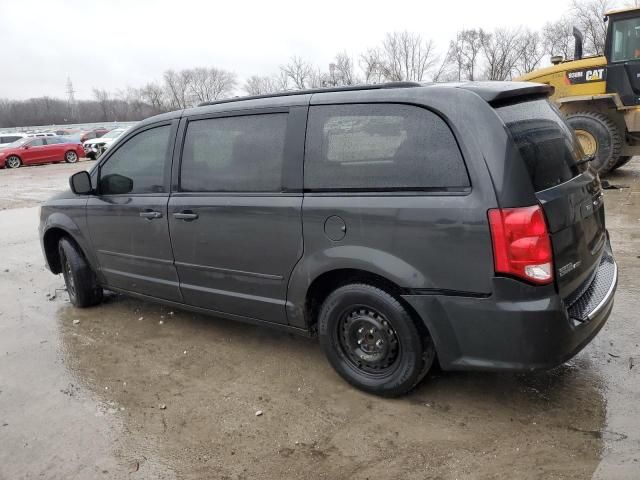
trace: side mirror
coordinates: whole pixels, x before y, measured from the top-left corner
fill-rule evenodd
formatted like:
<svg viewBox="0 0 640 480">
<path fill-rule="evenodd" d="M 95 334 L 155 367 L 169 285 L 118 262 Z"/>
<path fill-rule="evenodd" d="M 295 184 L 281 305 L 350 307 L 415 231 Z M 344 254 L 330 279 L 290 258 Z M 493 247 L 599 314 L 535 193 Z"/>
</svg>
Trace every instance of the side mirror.
<svg viewBox="0 0 640 480">
<path fill-rule="evenodd" d="M 73 193 L 80 195 L 85 195 L 89 194 L 93 191 L 91 183 L 91 177 L 87 171 L 81 171 L 72 175 L 69 180 L 70 186 Z"/>
<path fill-rule="evenodd" d="M 22 148 L 25 150 L 29 149 L 30 147 L 30 145 L 28 144 L 24 144 Z"/>
</svg>

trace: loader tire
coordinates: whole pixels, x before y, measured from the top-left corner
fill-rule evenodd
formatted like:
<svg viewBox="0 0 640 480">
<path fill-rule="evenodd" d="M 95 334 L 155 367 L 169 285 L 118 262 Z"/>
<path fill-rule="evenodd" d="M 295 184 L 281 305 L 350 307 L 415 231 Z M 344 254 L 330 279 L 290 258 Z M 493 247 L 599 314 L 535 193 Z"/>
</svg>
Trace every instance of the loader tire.
<svg viewBox="0 0 640 480">
<path fill-rule="evenodd" d="M 570 114 L 567 118 L 567 123 L 574 129 L 586 155 L 592 154 L 595 156 L 590 165 L 602 176 L 612 170 L 618 161 L 622 148 L 622 137 L 616 124 L 605 114 L 598 112 L 583 111 Z"/>
<path fill-rule="evenodd" d="M 614 166 L 611 170 L 612 171 L 616 170 L 621 167 L 627 164 L 634 157 L 632 156 L 621 156 L 623 155 L 619 156 L 618 160 Z"/>
</svg>

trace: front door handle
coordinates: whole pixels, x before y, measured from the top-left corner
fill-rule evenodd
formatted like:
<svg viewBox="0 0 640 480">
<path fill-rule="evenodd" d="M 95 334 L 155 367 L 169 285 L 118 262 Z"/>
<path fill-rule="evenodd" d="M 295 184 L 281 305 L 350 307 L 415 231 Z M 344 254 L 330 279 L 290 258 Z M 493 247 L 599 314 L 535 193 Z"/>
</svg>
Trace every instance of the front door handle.
<svg viewBox="0 0 640 480">
<path fill-rule="evenodd" d="M 190 210 L 184 210 L 184 211 L 176 213 L 173 214 L 174 218 L 183 220 L 187 221 L 191 221 L 196 219 L 198 218 L 198 214 Z"/>
<path fill-rule="evenodd" d="M 160 218 L 162 217 L 162 213 L 157 211 L 147 210 L 146 210 L 139 213 L 139 216 L 143 218 L 152 219 Z"/>
</svg>

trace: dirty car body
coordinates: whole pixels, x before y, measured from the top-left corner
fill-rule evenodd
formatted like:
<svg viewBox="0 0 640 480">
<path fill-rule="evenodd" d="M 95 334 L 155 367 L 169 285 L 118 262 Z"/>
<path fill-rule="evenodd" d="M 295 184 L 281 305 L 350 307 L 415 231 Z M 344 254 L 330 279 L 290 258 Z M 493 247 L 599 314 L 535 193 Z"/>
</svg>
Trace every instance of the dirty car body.
<svg viewBox="0 0 640 480">
<path fill-rule="evenodd" d="M 436 85 L 404 84 L 312 91 L 219 102 L 146 119 L 116 141 L 89 173 L 86 186 L 54 196 L 42 208 L 40 230 L 44 254 L 51 272 L 63 273 L 65 253 L 59 241 L 70 240 L 95 276 L 96 287 L 223 317 L 272 326 L 307 335 L 319 334 L 332 363 L 347 381 L 370 392 L 391 395 L 404 394 L 424 376 L 436 354 L 443 370 L 528 370 L 555 366 L 572 357 L 595 336 L 611 312 L 618 274 L 604 222 L 602 192 L 598 175 L 581 158 L 572 133 L 548 101 L 548 86 L 497 82 Z M 422 348 L 414 370 L 398 359 Z M 398 381 L 405 371 L 412 381 Z M 404 323 L 415 324 L 405 332 Z"/>
</svg>

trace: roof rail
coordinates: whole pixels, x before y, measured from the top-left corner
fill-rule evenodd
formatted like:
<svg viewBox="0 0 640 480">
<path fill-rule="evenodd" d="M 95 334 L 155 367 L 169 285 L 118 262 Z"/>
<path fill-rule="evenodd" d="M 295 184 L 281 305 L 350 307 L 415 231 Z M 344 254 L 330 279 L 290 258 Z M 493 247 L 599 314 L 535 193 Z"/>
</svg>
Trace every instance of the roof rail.
<svg viewBox="0 0 640 480">
<path fill-rule="evenodd" d="M 367 90 L 386 89 L 398 88 L 421 87 L 421 83 L 410 81 L 400 81 L 396 82 L 391 82 L 376 84 L 370 84 L 334 87 L 287 91 L 274 93 L 251 96 L 240 96 L 226 99 L 200 103 L 197 107 L 215 105 L 239 101 L 277 97 L 333 92 Z"/>
</svg>

